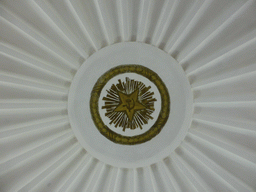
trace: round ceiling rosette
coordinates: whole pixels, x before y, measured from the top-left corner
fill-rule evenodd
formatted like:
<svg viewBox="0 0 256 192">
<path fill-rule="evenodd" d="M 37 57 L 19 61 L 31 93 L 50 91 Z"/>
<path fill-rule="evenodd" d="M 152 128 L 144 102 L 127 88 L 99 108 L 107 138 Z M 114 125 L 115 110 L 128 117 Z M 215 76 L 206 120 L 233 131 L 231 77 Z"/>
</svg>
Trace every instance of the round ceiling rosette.
<svg viewBox="0 0 256 192">
<path fill-rule="evenodd" d="M 15 1 L 1 0 L 0 5 L 0 186 L 0 192 L 19 191 L 123 191 L 160 191 L 256 191 L 256 55 L 256 0 L 235 0 L 190 0 L 186 1 L 162 0 L 39 0 Z"/>
</svg>

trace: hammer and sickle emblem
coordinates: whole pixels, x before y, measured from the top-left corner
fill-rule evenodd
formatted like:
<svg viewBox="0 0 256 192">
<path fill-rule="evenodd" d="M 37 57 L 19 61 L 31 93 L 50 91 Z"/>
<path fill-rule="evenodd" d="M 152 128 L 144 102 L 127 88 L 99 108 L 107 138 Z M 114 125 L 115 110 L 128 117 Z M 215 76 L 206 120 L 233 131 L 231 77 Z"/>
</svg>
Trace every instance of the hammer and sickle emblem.
<svg viewBox="0 0 256 192">
<path fill-rule="evenodd" d="M 129 110 L 130 113 L 130 110 L 134 108 L 135 104 L 134 99 L 126 99 L 126 105 L 122 105 L 125 107 Z"/>
</svg>

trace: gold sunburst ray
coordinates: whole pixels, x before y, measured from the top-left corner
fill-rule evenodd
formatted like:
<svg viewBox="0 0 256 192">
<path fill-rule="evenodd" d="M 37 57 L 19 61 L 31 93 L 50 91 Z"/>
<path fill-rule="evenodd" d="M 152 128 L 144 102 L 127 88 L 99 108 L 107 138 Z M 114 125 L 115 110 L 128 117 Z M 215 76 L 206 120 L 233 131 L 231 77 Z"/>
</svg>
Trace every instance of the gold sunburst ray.
<svg viewBox="0 0 256 192">
<path fill-rule="evenodd" d="M 151 86 L 147 86 L 143 83 L 130 78 L 126 77 L 124 83 L 119 78 L 117 84 L 112 84 L 109 90 L 107 90 L 107 95 L 103 99 L 105 104 L 102 108 L 107 110 L 105 114 L 110 120 L 110 124 L 114 124 L 115 127 L 123 127 L 123 132 L 127 128 L 134 129 L 138 128 L 142 129 L 144 124 L 147 124 L 149 120 L 154 118 L 150 115 L 154 112 L 154 102 L 158 100 L 152 97 L 154 96 L 154 92 L 150 92 Z"/>
</svg>

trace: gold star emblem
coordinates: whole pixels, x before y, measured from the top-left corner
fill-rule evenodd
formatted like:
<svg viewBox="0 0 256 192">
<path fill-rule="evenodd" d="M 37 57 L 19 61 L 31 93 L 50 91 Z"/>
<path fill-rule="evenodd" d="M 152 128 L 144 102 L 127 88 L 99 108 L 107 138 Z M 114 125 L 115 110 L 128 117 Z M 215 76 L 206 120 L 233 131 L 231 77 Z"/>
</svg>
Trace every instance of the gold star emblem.
<svg viewBox="0 0 256 192">
<path fill-rule="evenodd" d="M 146 107 L 138 101 L 138 97 L 139 91 L 138 89 L 132 93 L 128 95 L 121 92 L 118 92 L 120 100 L 120 103 L 114 111 L 119 112 L 123 111 L 127 114 L 129 121 L 132 121 L 133 117 L 135 112 L 139 110 L 145 109 Z"/>
</svg>

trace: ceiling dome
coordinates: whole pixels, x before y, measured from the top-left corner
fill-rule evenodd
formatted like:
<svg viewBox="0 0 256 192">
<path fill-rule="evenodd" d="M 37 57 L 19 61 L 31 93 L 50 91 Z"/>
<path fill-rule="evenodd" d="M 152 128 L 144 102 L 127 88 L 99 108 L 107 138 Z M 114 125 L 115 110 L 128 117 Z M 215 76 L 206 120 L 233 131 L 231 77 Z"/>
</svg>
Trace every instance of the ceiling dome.
<svg viewBox="0 0 256 192">
<path fill-rule="evenodd" d="M 144 192 L 195 191 L 256 191 L 256 6 L 256 1 L 252 0 L 237 1 L 229 0 L 204 1 L 200 0 L 177 1 L 171 0 L 39 0 L 17 1 L 1 0 L 0 5 L 0 192 L 19 191 L 107 191 L 111 192 L 138 191 Z"/>
</svg>

